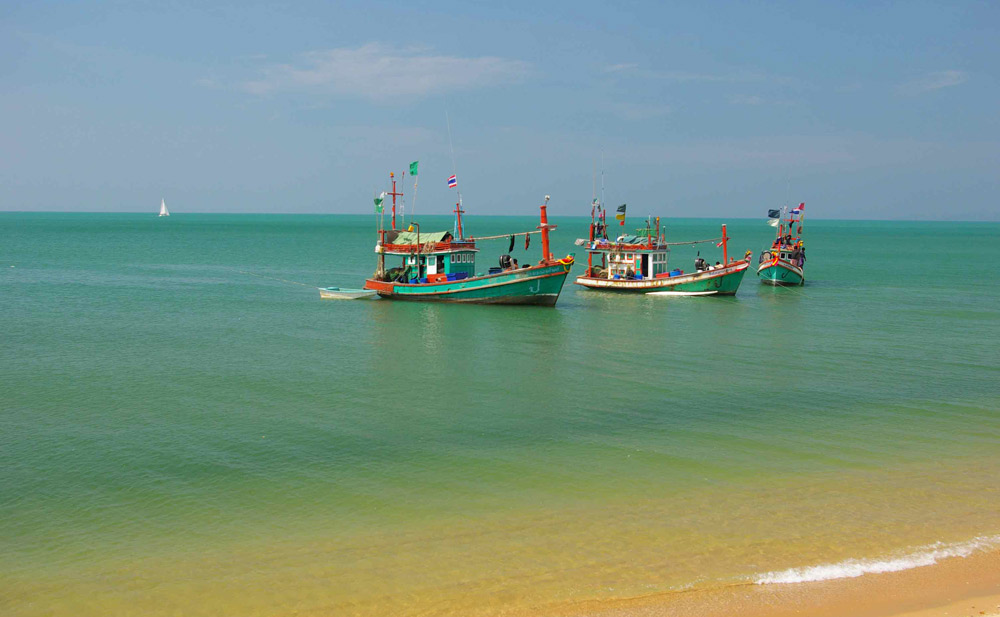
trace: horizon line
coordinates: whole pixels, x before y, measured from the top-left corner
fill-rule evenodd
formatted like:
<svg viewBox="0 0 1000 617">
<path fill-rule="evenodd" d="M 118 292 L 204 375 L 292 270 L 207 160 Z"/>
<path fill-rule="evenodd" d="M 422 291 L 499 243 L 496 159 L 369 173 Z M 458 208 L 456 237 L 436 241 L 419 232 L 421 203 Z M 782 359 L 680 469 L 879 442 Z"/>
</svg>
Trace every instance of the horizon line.
<svg viewBox="0 0 1000 617">
<path fill-rule="evenodd" d="M 344 212 L 340 213 L 322 212 L 185 212 L 171 212 L 169 216 L 184 215 L 211 215 L 258 216 L 262 215 L 285 216 L 371 216 L 371 214 Z M 1000 223 L 1000 219 L 953 219 L 857 218 L 820 218 L 819 220 L 834 222 L 843 221 L 937 223 Z M 115 215 L 119 214 L 140 215 L 147 215 L 153 218 L 159 218 L 159 214 L 146 211 L 79 211 L 57 210 L 0 210 L 0 215 L 11 214 L 89 214 Z M 766 220 L 767 216 L 753 217 L 725 217 L 717 216 L 661 217 L 663 219 L 740 220 Z M 534 217 L 538 214 L 477 214 L 472 216 L 509 217 Z M 585 219 L 586 215 L 549 214 L 552 216 Z M 430 217 L 451 217 L 453 213 L 420 215 Z M 640 216 L 637 220 L 644 220 Z"/>
</svg>

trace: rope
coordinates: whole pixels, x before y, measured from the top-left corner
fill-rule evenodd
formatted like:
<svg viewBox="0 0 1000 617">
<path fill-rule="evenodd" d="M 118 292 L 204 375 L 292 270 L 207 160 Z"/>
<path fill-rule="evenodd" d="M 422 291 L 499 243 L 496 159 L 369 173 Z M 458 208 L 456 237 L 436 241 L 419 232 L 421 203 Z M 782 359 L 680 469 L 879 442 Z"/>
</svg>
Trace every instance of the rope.
<svg viewBox="0 0 1000 617">
<path fill-rule="evenodd" d="M 240 273 L 260 278 L 283 282 L 307 287 L 309 288 L 320 289 L 313 285 L 309 285 L 304 283 L 293 281 L 288 280 L 275 277 L 271 277 L 253 273 L 248 271 L 240 271 Z"/>
<path fill-rule="evenodd" d="M 669 246 L 687 245 L 691 245 L 710 242 L 718 242 L 722 240 L 722 236 L 717 238 L 704 240 L 693 241 L 687 242 L 677 242 L 665 243 Z"/>
<path fill-rule="evenodd" d="M 541 230 L 535 230 L 537 231 L 520 232 L 509 234 L 495 235 L 491 236 L 473 237 L 468 238 L 468 240 L 473 241 L 487 240 L 498 239 L 505 239 L 511 236 L 516 236 L 541 233 Z"/>
</svg>

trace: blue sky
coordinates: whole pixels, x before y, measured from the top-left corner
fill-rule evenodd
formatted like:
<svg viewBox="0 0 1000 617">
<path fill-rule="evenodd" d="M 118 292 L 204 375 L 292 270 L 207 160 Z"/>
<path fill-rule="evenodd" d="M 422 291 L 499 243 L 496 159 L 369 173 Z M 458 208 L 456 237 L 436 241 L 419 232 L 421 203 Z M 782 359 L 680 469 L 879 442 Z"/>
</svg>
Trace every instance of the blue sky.
<svg viewBox="0 0 1000 617">
<path fill-rule="evenodd" d="M 549 193 L 554 214 L 589 214 L 594 166 L 604 156 L 607 203 L 627 203 L 633 215 L 757 217 L 769 207 L 805 200 L 811 217 L 835 218 L 999 220 L 1000 180 L 1000 3 L 729 3 L 460 2 L 126 3 L 0 3 L 0 210 L 155 211 L 162 196 L 174 212 L 370 212 L 372 190 L 383 190 L 388 174 L 421 160 L 417 213 L 443 213 L 453 207 L 454 193 L 444 182 L 452 172 L 445 113 L 450 116 L 459 184 L 469 213 L 528 214 Z"/>
</svg>

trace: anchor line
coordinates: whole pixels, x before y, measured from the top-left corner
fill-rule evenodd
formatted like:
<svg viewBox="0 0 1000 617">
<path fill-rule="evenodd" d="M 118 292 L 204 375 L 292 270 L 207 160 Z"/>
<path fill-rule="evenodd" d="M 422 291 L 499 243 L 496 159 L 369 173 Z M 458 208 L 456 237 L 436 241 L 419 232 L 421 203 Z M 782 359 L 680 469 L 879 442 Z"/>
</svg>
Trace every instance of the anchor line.
<svg viewBox="0 0 1000 617">
<path fill-rule="evenodd" d="M 247 271 L 240 271 L 241 274 L 245 274 L 250 276 L 254 276 L 260 278 L 272 280 L 286 283 L 298 285 L 310 288 L 321 289 L 313 285 L 309 285 L 304 283 L 273 277 L 262 275 Z"/>
</svg>

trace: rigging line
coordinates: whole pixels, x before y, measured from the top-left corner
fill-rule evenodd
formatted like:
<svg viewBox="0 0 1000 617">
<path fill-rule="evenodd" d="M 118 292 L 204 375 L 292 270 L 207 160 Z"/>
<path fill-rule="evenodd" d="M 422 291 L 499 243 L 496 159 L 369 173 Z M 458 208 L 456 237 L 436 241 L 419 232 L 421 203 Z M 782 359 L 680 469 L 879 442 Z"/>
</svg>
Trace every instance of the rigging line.
<svg viewBox="0 0 1000 617">
<path fill-rule="evenodd" d="M 448 134 L 450 152 L 453 165 L 453 174 L 457 175 L 456 163 L 453 146 L 451 130 L 450 125 L 450 117 L 448 111 L 446 107 L 446 122 Z"/>
<path fill-rule="evenodd" d="M 717 238 L 696 241 L 682 242 L 676 242 L 664 243 L 669 246 L 690 245 L 711 242 L 718 242 L 722 240 L 722 236 Z"/>
<path fill-rule="evenodd" d="M 273 277 L 262 275 L 247 271 L 240 271 L 241 274 L 245 274 L 250 276 L 293 284 L 302 286 L 310 288 L 319 288 L 315 286 L 299 282 Z"/>
<path fill-rule="evenodd" d="M 533 230 L 535 231 L 518 232 L 507 234 L 495 235 L 491 236 L 473 237 L 466 238 L 469 241 L 491 240 L 494 239 L 505 239 L 511 236 L 516 236 L 532 234 L 539 234 L 542 232 L 539 230 Z"/>
</svg>

